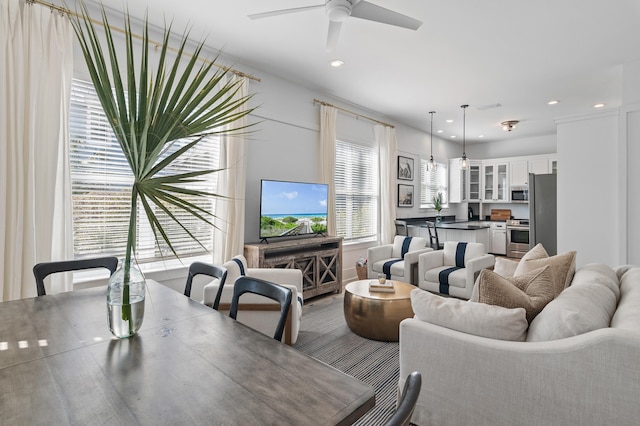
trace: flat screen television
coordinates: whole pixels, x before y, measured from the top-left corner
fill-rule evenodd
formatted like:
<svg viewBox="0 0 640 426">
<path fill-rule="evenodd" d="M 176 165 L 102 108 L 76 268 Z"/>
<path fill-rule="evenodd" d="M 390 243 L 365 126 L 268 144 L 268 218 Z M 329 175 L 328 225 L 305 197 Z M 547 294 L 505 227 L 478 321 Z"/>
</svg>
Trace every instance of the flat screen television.
<svg viewBox="0 0 640 426">
<path fill-rule="evenodd" d="M 272 180 L 262 179 L 261 184 L 260 213 L 260 238 L 282 237 L 302 235 L 325 234 L 327 230 L 328 200 L 328 185 L 324 184 Z"/>
</svg>

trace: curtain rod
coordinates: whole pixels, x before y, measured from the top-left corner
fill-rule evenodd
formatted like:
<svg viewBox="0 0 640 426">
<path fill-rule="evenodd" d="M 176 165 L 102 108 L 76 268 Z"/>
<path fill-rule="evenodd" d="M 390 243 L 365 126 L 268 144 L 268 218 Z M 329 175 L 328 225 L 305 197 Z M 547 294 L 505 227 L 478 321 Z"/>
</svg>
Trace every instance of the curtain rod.
<svg viewBox="0 0 640 426">
<path fill-rule="evenodd" d="M 324 101 L 319 100 L 314 98 L 313 102 L 326 106 L 332 107 L 343 112 L 353 115 L 360 118 L 363 118 L 368 120 L 391 128 L 395 128 L 395 126 L 369 117 L 349 110 L 336 106 Z"/>
<path fill-rule="evenodd" d="M 37 3 L 50 8 L 52 12 L 55 11 L 60 13 L 60 14 L 82 18 L 82 16 L 77 13 L 63 7 L 41 0 L 25 0 L 27 4 L 32 4 Z M 247 74 L 229 67 L 224 66 L 213 62 L 213 65 L 219 68 L 232 73 L 238 76 L 247 78 L 257 82 L 261 82 L 260 78 Z M 126 35 L 126 31 L 120 28 L 112 26 L 108 26 L 112 30 Z M 92 23 L 102 26 L 104 26 L 104 23 L 93 18 L 89 18 Z M 139 34 L 131 33 L 132 37 L 141 40 L 143 39 Z M 148 40 L 158 48 L 162 43 L 156 41 Z M 168 46 L 168 50 L 177 53 L 177 49 Z M 182 53 L 189 57 L 194 56 L 188 53 Z M 209 63 L 206 59 L 200 59 L 204 62 Z"/>
</svg>

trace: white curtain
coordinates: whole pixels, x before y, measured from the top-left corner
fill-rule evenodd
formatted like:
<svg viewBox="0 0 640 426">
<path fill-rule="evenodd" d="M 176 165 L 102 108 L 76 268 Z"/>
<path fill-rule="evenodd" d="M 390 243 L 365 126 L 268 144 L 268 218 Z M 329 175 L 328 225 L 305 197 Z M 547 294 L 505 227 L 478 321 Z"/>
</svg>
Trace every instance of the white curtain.
<svg viewBox="0 0 640 426">
<path fill-rule="evenodd" d="M 218 184 L 218 193 L 224 196 L 216 201 L 216 215 L 214 237 L 213 263 L 219 265 L 227 261 L 236 255 L 244 254 L 245 218 L 245 197 L 247 158 L 246 154 L 247 146 L 246 138 L 243 132 L 237 134 L 224 136 L 221 141 L 220 156 L 220 168 L 225 170 L 220 172 Z M 247 96 L 249 82 L 246 77 L 234 76 L 230 78 L 240 80 L 240 88 L 236 94 L 236 99 Z M 247 125 L 247 116 L 229 125 L 230 128 L 241 127 Z"/>
<path fill-rule="evenodd" d="M 395 233 L 395 224 L 394 224 L 396 208 L 395 207 L 395 171 L 397 144 L 394 128 L 379 124 L 375 124 L 374 129 L 375 139 L 379 150 L 380 194 L 380 244 L 392 244 Z"/>
<path fill-rule="evenodd" d="M 23 0 L 3 0 L 0 4 L 0 258 L 0 301 L 36 296 L 36 291 L 32 268 L 36 262 L 67 259 L 73 258 L 71 205 L 67 150 L 70 90 L 73 64 L 73 32 L 69 19 L 40 5 L 26 5 Z M 62 276 L 52 282 L 52 292 L 71 290 L 71 282 Z"/>
<path fill-rule="evenodd" d="M 329 212 L 336 212 L 335 191 L 335 163 L 336 141 L 336 124 L 337 110 L 333 107 L 325 105 L 321 105 L 320 113 L 321 117 L 320 130 L 320 160 L 321 182 L 329 185 L 328 202 L 328 206 Z M 329 236 L 336 236 L 336 219 L 335 214 L 328 214 L 327 232 Z"/>
</svg>

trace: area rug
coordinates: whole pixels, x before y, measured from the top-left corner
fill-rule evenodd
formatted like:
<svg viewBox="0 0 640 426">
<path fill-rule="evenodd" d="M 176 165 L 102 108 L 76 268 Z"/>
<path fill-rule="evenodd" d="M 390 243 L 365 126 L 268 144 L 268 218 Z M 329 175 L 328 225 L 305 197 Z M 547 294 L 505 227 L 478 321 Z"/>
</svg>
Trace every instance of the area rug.
<svg viewBox="0 0 640 426">
<path fill-rule="evenodd" d="M 305 301 L 300 330 L 295 348 L 348 374 L 374 387 L 376 392 L 376 405 L 354 424 L 359 425 L 382 425 L 395 413 L 399 370 L 399 347 L 397 342 L 380 342 L 363 338 L 350 331 L 344 319 L 343 308 L 343 295 L 339 294 Z"/>
</svg>

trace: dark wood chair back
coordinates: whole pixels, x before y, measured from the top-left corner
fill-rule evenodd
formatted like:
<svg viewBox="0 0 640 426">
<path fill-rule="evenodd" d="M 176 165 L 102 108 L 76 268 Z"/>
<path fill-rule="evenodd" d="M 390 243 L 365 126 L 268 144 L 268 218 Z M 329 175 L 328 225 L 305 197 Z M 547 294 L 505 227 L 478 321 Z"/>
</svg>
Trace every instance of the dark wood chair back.
<svg viewBox="0 0 640 426">
<path fill-rule="evenodd" d="M 219 280 L 219 286 L 212 308 L 218 310 L 223 288 L 227 274 L 226 268 L 220 267 L 202 262 L 193 262 L 190 266 L 184 292 L 184 296 L 190 297 L 191 295 L 192 283 L 195 276 L 200 275 L 206 275 Z"/>
<path fill-rule="evenodd" d="M 410 420 L 416 405 L 417 400 L 419 396 L 421 385 L 421 374 L 416 371 L 410 374 L 407 379 L 396 411 L 384 426 L 406 426 L 410 425 Z"/>
<path fill-rule="evenodd" d="M 407 226 L 407 222 L 403 220 L 395 220 L 395 223 L 396 235 L 407 236 L 408 234 Z"/>
<path fill-rule="evenodd" d="M 440 244 L 435 222 L 427 221 L 426 221 L 429 237 L 429 241 L 430 247 L 434 249 L 434 250 L 438 250 L 443 249 L 444 244 Z"/>
<path fill-rule="evenodd" d="M 118 261 L 117 257 L 110 256 L 87 259 L 63 261 L 58 261 L 38 263 L 33 267 L 33 271 L 36 282 L 37 292 L 38 296 L 42 296 L 46 295 L 46 291 L 44 283 L 44 279 L 49 275 L 55 273 L 97 268 L 105 268 L 109 270 L 111 276 L 116 270 L 118 265 Z"/>
<path fill-rule="evenodd" d="M 239 299 L 242 294 L 251 293 L 267 297 L 279 303 L 280 305 L 280 316 L 274 336 L 275 340 L 281 341 L 292 299 L 292 291 L 286 287 L 260 279 L 243 276 L 238 278 L 234 284 L 234 290 L 229 313 L 230 318 L 236 319 L 238 309 Z"/>
</svg>

